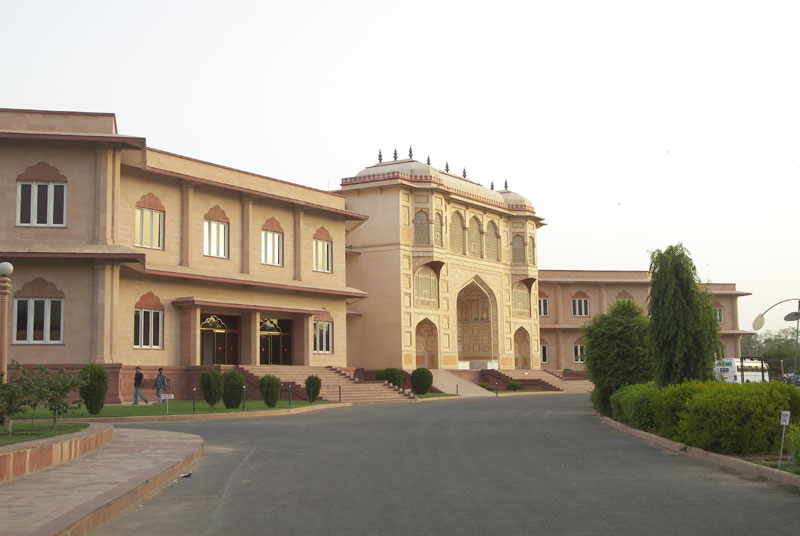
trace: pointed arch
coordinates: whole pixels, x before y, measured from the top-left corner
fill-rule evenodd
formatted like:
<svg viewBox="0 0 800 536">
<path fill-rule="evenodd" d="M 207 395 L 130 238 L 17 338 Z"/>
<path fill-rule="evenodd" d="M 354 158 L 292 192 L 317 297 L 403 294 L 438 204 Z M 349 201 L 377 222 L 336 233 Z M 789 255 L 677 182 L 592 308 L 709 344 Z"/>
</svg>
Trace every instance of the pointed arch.
<svg viewBox="0 0 800 536">
<path fill-rule="evenodd" d="M 41 277 L 38 277 L 25 283 L 19 290 L 14 293 L 14 298 L 64 298 L 65 294 L 53 283 Z"/>
<path fill-rule="evenodd" d="M 481 237 L 482 226 L 480 220 L 474 215 L 469 222 L 467 244 L 467 254 L 472 257 L 480 258 L 482 256 Z"/>
<path fill-rule="evenodd" d="M 15 179 L 22 182 L 35 181 L 60 182 L 68 182 L 67 177 L 62 174 L 57 168 L 44 161 L 38 163 L 30 166 L 21 174 Z"/>
<path fill-rule="evenodd" d="M 494 221 L 490 221 L 487 225 L 485 237 L 485 255 L 486 259 L 494 261 L 500 261 L 500 253 L 501 249 L 500 244 L 500 237 L 498 228 Z"/>
<path fill-rule="evenodd" d="M 416 306 L 431 307 L 439 307 L 439 285 L 438 276 L 435 270 L 427 264 L 419 267 L 415 273 L 414 278 L 414 300 Z"/>
<path fill-rule="evenodd" d="M 165 310 L 165 308 L 163 304 L 159 298 L 152 291 L 148 291 L 148 292 L 141 296 L 140 298 L 136 303 L 134 307 L 138 309 Z"/>
<path fill-rule="evenodd" d="M 460 212 L 456 211 L 451 214 L 449 227 L 450 241 L 450 249 L 453 253 L 464 254 L 464 220 Z"/>
<path fill-rule="evenodd" d="M 518 234 L 515 234 L 512 239 L 511 248 L 512 246 L 512 263 L 519 264 L 525 264 L 525 242 L 523 236 Z"/>
<path fill-rule="evenodd" d="M 516 317 L 531 318 L 531 296 L 530 287 L 521 281 L 513 285 L 512 294 L 512 305 L 513 315 Z"/>
<path fill-rule="evenodd" d="M 414 220 L 414 243 L 424 245 L 430 244 L 430 230 L 428 214 L 425 210 L 419 210 L 415 213 Z"/>
<path fill-rule="evenodd" d="M 219 205 L 215 205 L 210 208 L 208 212 L 204 215 L 204 219 L 209 220 L 222 222 L 229 223 L 230 221 L 225 212 Z"/>
<path fill-rule="evenodd" d="M 438 368 L 438 330 L 436 326 L 430 319 L 426 317 L 418 323 L 415 329 L 416 367 Z"/>
<path fill-rule="evenodd" d="M 526 369 L 530 368 L 531 342 L 530 336 L 528 332 L 524 327 L 519 327 L 514 334 L 514 358 L 515 368 L 520 369 Z"/>
<path fill-rule="evenodd" d="M 499 324 L 497 298 L 491 288 L 481 277 L 476 275 L 462 286 L 457 295 L 457 307 L 458 359 L 464 361 L 484 361 L 487 368 L 490 363 L 499 359 Z"/>
</svg>

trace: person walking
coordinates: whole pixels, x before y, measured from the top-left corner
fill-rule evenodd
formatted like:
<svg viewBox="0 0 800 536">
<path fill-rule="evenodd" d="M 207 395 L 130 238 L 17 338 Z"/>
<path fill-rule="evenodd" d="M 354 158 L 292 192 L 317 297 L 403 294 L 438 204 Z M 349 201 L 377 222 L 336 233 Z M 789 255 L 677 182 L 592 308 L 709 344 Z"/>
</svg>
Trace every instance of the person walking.
<svg viewBox="0 0 800 536">
<path fill-rule="evenodd" d="M 161 397 L 162 393 L 166 390 L 167 386 L 167 378 L 163 372 L 163 368 L 159 368 L 158 371 L 159 373 L 154 382 L 154 387 L 156 394 L 157 399 L 157 403 L 162 403 Z"/>
<path fill-rule="evenodd" d="M 147 405 L 148 399 L 143 395 L 142 391 L 143 373 L 142 375 L 141 370 L 138 366 L 134 369 L 136 370 L 134 380 L 134 400 L 133 405 L 139 405 L 138 400 L 140 397 Z"/>
</svg>

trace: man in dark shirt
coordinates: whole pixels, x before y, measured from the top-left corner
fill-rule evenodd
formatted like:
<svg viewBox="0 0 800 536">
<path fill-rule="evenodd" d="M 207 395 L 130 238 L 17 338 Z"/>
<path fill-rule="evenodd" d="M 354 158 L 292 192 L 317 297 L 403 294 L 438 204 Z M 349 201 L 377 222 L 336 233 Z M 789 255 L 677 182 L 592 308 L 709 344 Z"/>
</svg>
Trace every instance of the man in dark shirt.
<svg viewBox="0 0 800 536">
<path fill-rule="evenodd" d="M 143 375 L 140 370 L 140 366 L 135 368 L 136 371 L 134 379 L 134 400 L 133 405 L 138 405 L 138 398 L 140 397 L 147 405 L 148 401 L 147 398 L 143 395 L 142 391 L 142 387 Z"/>
</svg>

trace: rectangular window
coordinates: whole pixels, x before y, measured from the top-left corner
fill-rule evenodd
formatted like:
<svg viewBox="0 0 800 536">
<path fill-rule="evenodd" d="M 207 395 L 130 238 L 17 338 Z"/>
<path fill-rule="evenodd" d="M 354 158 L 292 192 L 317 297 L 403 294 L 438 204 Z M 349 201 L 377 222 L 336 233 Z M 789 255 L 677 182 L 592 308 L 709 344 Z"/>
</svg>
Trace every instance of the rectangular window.
<svg viewBox="0 0 800 536">
<path fill-rule="evenodd" d="M 723 324 L 724 322 L 724 312 L 723 308 L 719 307 L 721 308 L 714 308 L 714 311 L 716 319 L 719 324 Z"/>
<path fill-rule="evenodd" d="M 589 317 L 589 309 L 588 305 L 589 301 L 587 298 L 580 298 L 576 299 L 572 299 L 572 316 L 581 317 Z"/>
<path fill-rule="evenodd" d="M 66 219 L 66 185 L 62 183 L 38 182 L 19 182 L 18 187 L 17 224 L 33 226 L 64 226 Z"/>
<path fill-rule="evenodd" d="M 163 311 L 159 310 L 139 309 L 135 309 L 134 314 L 134 348 L 140 348 L 161 349 L 163 342 L 162 338 L 163 316 Z"/>
<path fill-rule="evenodd" d="M 538 300 L 539 306 L 539 316 L 549 316 L 548 298 L 541 298 Z"/>
<path fill-rule="evenodd" d="M 314 321 L 314 353 L 332 353 L 332 322 L 324 321 Z"/>
<path fill-rule="evenodd" d="M 262 233 L 262 263 L 270 265 L 281 266 L 283 265 L 283 233 L 263 230 Z"/>
<path fill-rule="evenodd" d="M 134 241 L 135 246 L 157 249 L 163 249 L 163 233 L 164 213 L 161 211 L 137 207 L 135 216 Z"/>
<path fill-rule="evenodd" d="M 50 344 L 62 342 L 63 324 L 63 299 L 45 298 L 16 298 L 14 302 L 14 343 Z"/>
<path fill-rule="evenodd" d="M 584 363 L 585 349 L 584 344 L 573 344 L 574 363 Z"/>
<path fill-rule="evenodd" d="M 541 362 L 543 363 L 547 363 L 549 362 L 548 357 L 548 346 L 546 345 L 541 345 Z"/>
<path fill-rule="evenodd" d="M 228 223 L 211 220 L 204 220 L 204 255 L 213 257 L 228 258 Z"/>
<path fill-rule="evenodd" d="M 313 264 L 313 270 L 323 272 L 332 272 L 332 242 L 323 240 L 315 239 L 314 241 Z"/>
</svg>

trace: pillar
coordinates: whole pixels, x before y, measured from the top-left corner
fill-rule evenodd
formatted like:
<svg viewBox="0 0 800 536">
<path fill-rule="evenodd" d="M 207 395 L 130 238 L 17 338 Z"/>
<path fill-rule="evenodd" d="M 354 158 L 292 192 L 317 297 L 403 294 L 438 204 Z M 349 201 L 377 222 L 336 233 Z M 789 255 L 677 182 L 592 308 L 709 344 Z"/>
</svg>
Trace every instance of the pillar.
<svg viewBox="0 0 800 536">
<path fill-rule="evenodd" d="M 242 226 L 241 224 L 242 234 L 242 241 L 241 272 L 245 274 L 251 273 L 251 230 L 252 198 L 247 198 L 243 196 L 241 200 Z"/>
<path fill-rule="evenodd" d="M 303 281 L 303 271 L 304 259 L 308 259 L 309 252 L 306 252 L 303 246 L 303 229 L 304 211 L 295 208 L 294 213 L 294 279 L 298 281 Z"/>
<path fill-rule="evenodd" d="M 200 309 L 197 305 L 181 308 L 180 315 L 181 328 L 180 339 L 180 359 L 181 365 L 188 366 L 196 366 L 201 364 L 200 315 Z"/>
<path fill-rule="evenodd" d="M 7 358 L 8 336 L 8 300 L 12 286 L 10 276 L 13 272 L 13 266 L 9 263 L 0 263 L 0 370 L 3 374 L 3 382 L 7 382 Z"/>
<path fill-rule="evenodd" d="M 119 286 L 119 268 L 113 265 L 98 262 L 93 264 L 93 298 L 92 315 L 93 337 L 93 362 L 98 363 L 107 363 L 114 362 L 116 347 L 116 314 L 114 307 L 118 300 Z"/>
<path fill-rule="evenodd" d="M 193 205 L 193 195 L 194 187 L 189 183 L 184 182 L 181 186 L 181 255 L 180 266 L 190 266 L 190 260 L 194 242 L 191 223 L 191 216 Z"/>
<path fill-rule="evenodd" d="M 257 311 L 242 311 L 241 329 L 240 336 L 241 358 L 240 363 L 243 365 L 258 365 L 260 361 L 260 313 Z"/>
</svg>

